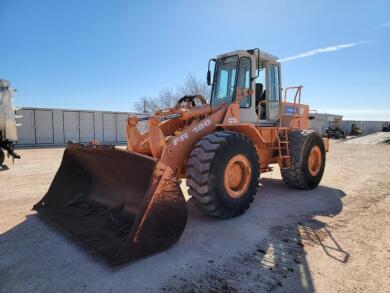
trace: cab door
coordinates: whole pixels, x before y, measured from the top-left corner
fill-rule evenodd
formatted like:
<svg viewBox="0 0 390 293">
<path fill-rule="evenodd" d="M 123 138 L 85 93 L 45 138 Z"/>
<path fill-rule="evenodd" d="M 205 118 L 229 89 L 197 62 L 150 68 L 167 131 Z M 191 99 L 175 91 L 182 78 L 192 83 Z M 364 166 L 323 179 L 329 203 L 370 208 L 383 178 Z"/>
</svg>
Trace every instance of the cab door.
<svg viewBox="0 0 390 293">
<path fill-rule="evenodd" d="M 255 75 L 256 66 L 252 66 L 252 62 L 256 61 L 247 56 L 242 56 L 239 60 L 239 67 L 237 79 L 237 89 L 242 90 L 242 89 L 249 90 L 254 89 L 255 84 L 255 80 L 251 77 Z M 255 97 L 255 91 L 252 91 L 252 93 L 248 92 L 248 95 L 242 98 L 240 102 L 240 118 L 241 122 L 246 123 L 255 123 L 259 120 L 255 109 L 256 98 Z"/>
<path fill-rule="evenodd" d="M 268 80 L 267 85 L 268 89 L 267 100 L 266 106 L 267 120 L 276 122 L 279 118 L 280 113 L 279 109 L 281 96 L 281 86 L 280 63 L 275 62 L 271 62 L 268 66 Z"/>
</svg>

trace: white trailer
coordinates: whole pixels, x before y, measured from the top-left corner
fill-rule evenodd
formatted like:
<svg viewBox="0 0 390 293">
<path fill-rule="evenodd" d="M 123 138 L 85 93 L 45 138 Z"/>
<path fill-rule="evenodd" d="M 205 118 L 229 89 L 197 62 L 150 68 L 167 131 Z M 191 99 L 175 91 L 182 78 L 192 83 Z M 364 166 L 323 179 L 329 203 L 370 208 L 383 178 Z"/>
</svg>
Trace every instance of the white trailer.
<svg viewBox="0 0 390 293">
<path fill-rule="evenodd" d="M 16 147 L 37 146 L 45 147 L 66 145 L 68 142 L 85 144 L 94 141 L 104 144 L 108 144 L 125 145 L 127 141 L 126 132 L 127 119 L 132 116 L 143 117 L 144 115 L 134 112 L 127 112 L 91 110 L 71 109 L 24 107 L 20 107 L 16 112 L 16 116 L 17 124 L 21 124 L 17 129 L 18 139 Z M 138 125 L 140 132 L 146 131 L 148 126 L 147 121 L 141 121 Z"/>
</svg>

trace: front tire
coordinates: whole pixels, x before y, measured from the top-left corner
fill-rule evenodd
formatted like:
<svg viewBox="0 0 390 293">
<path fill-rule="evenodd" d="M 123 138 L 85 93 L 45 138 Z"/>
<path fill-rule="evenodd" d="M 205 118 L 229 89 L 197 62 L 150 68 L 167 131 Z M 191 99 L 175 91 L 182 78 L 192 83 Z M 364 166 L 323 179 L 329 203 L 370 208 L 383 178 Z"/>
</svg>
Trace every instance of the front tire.
<svg viewBox="0 0 390 293">
<path fill-rule="evenodd" d="M 197 206 L 205 213 L 221 219 L 231 218 L 239 215 L 245 212 L 253 201 L 258 186 L 259 172 L 259 160 L 255 148 L 247 137 L 239 133 L 226 131 L 218 131 L 203 137 L 195 146 L 187 163 L 186 174 L 189 193 L 192 197 L 192 202 Z"/>
<path fill-rule="evenodd" d="M 290 168 L 282 169 L 281 170 L 282 177 L 284 182 L 291 187 L 298 189 L 312 189 L 318 186 L 322 178 L 324 172 L 326 156 L 325 153 L 325 149 L 323 141 L 320 135 L 313 131 L 305 130 L 299 131 L 289 131 L 288 135 L 289 143 L 289 151 L 291 159 L 291 164 Z"/>
</svg>

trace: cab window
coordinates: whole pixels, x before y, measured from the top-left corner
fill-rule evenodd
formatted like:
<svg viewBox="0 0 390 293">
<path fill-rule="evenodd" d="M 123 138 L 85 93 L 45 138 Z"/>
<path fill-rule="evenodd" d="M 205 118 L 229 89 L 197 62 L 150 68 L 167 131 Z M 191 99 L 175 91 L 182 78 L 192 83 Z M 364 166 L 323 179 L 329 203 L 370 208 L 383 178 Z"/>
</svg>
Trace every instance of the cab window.
<svg viewBox="0 0 390 293">
<path fill-rule="evenodd" d="M 235 88 L 236 75 L 237 69 L 238 57 L 236 56 L 229 57 L 217 60 L 214 77 L 214 82 L 213 87 L 212 98 L 211 102 L 212 106 L 217 106 L 224 102 L 229 105 L 232 102 Z"/>
<path fill-rule="evenodd" d="M 237 88 L 248 90 L 251 88 L 251 62 L 250 58 L 246 57 L 241 57 L 240 60 L 238 77 L 237 84 Z M 240 103 L 240 107 L 243 108 L 249 108 L 251 105 L 251 97 L 252 96 L 248 95 L 242 99 Z"/>
<path fill-rule="evenodd" d="M 279 101 L 280 97 L 280 93 L 279 74 L 279 67 L 275 64 L 271 64 L 269 73 L 270 75 L 269 83 L 270 89 L 270 93 L 269 100 L 272 101 Z"/>
</svg>

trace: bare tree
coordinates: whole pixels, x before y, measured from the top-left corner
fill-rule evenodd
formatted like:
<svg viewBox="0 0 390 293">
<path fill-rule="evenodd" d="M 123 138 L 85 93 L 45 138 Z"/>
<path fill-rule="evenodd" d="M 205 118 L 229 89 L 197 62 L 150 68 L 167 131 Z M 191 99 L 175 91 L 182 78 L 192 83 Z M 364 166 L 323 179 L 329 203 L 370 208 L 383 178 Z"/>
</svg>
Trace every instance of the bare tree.
<svg viewBox="0 0 390 293">
<path fill-rule="evenodd" d="M 164 89 L 160 91 L 158 96 L 156 100 L 157 100 L 157 104 L 159 105 L 160 109 L 170 108 L 175 106 L 177 102 L 180 98 L 180 96 L 177 92 L 176 94 L 172 89 Z"/>
<path fill-rule="evenodd" d="M 178 92 L 181 96 L 190 95 L 203 95 L 208 101 L 210 97 L 210 89 L 206 82 L 202 80 L 197 78 L 194 74 L 189 74 L 183 86 L 179 87 Z"/>
<path fill-rule="evenodd" d="M 152 97 L 141 97 L 139 100 L 134 103 L 134 107 L 137 112 L 144 113 L 150 115 L 152 115 L 155 111 L 159 109 L 159 106 L 156 100 Z"/>
<path fill-rule="evenodd" d="M 171 89 L 164 89 L 159 92 L 158 97 L 142 97 L 134 103 L 134 107 L 137 112 L 139 112 L 151 115 L 155 113 L 158 110 L 174 107 L 180 96 Z"/>
<path fill-rule="evenodd" d="M 152 115 L 158 110 L 174 107 L 179 99 L 184 96 L 189 95 L 203 95 L 208 101 L 210 97 L 210 89 L 207 85 L 206 82 L 199 79 L 195 76 L 191 74 L 189 74 L 183 85 L 176 90 L 178 91 L 174 91 L 171 89 L 162 89 L 159 93 L 157 97 L 142 97 L 134 103 L 134 107 L 136 111 L 150 115 Z"/>
</svg>

